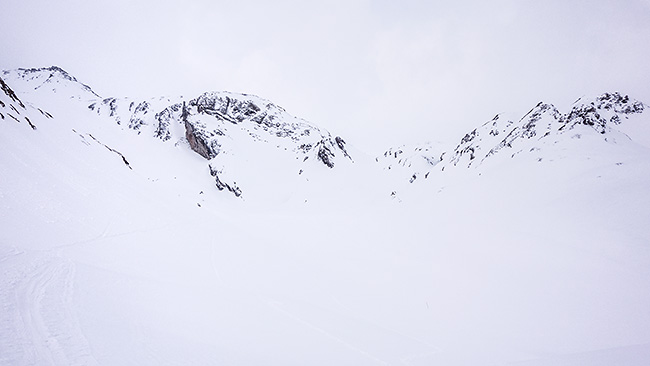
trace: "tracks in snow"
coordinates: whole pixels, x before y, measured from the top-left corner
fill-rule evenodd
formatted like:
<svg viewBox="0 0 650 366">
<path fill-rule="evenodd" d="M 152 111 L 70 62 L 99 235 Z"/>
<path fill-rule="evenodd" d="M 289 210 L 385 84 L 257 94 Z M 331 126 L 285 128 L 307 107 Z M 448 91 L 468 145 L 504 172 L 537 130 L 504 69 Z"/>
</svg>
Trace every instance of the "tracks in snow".
<svg viewBox="0 0 650 366">
<path fill-rule="evenodd" d="M 87 341 L 81 329 L 73 303 L 75 267 L 73 262 L 42 253 L 34 256 L 14 255 L 3 261 L 2 276 L 0 290 L 2 312 L 0 316 L 0 364 L 25 365 L 97 365 Z"/>
</svg>

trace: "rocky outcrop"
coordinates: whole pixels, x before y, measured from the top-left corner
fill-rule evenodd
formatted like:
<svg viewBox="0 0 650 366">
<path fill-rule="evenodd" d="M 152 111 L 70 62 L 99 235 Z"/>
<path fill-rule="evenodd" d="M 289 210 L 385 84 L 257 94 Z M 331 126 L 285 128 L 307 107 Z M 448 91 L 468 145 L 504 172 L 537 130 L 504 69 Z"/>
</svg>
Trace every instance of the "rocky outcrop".
<svg viewBox="0 0 650 366">
<path fill-rule="evenodd" d="M 319 141 L 316 146 L 318 151 L 317 154 L 318 160 L 330 168 L 334 168 L 334 161 L 335 155 L 325 141 Z"/>
<path fill-rule="evenodd" d="M 400 176 L 404 180 L 408 180 L 411 184 L 419 180 L 425 180 L 429 178 L 429 174 L 435 169 L 442 160 L 444 155 L 444 149 L 438 144 L 430 142 L 412 146 L 404 145 L 386 150 L 382 155 L 375 158 L 375 162 L 381 165 L 385 171 L 389 171 L 394 175 Z"/>
<path fill-rule="evenodd" d="M 209 165 L 210 170 L 210 174 L 214 177 L 217 189 L 221 191 L 225 189 L 226 190 L 232 193 L 237 197 L 241 197 L 242 193 L 241 189 L 236 185 L 236 182 L 228 183 L 224 182 L 220 177 L 223 173 L 223 171 L 219 169 L 215 168 L 211 165 Z"/>
<path fill-rule="evenodd" d="M 645 108 L 644 104 L 638 101 L 632 100 L 626 95 L 616 92 L 614 93 L 606 93 L 596 98 L 594 101 L 586 103 L 576 103 L 568 114 L 563 119 L 563 125 L 560 130 L 570 129 L 577 125 L 584 125 L 589 126 L 601 134 L 605 134 L 609 125 L 616 125 L 621 123 L 621 120 L 632 114 L 642 113 Z"/>
<path fill-rule="evenodd" d="M 128 168 L 132 170 L 133 169 L 128 161 L 124 155 L 120 152 L 114 149 L 103 143 L 96 138 L 91 134 L 85 134 L 88 136 L 94 141 L 104 147 L 111 152 L 114 153 L 120 157 L 122 161 Z M 85 135 L 79 134 L 82 139 L 85 139 Z M 73 132 L 77 132 L 74 129 Z"/>
<path fill-rule="evenodd" d="M 5 118 L 9 118 L 19 123 L 23 123 L 26 122 L 32 130 L 36 130 L 35 120 L 39 118 L 52 118 L 52 115 L 42 109 L 29 104 L 26 105 L 17 95 L 11 87 L 0 77 L 0 120 L 4 120 Z"/>
<path fill-rule="evenodd" d="M 182 105 L 181 103 L 177 103 L 170 106 L 155 114 L 154 119 L 155 120 L 154 125 L 155 123 L 154 137 L 155 137 L 163 141 L 167 141 L 171 139 L 172 135 L 170 130 L 171 124 L 175 122 L 178 118 L 178 113 L 181 111 Z M 184 121 L 185 120 L 181 115 L 181 119 Z"/>
<path fill-rule="evenodd" d="M 218 142 L 214 137 L 206 134 L 210 133 L 203 128 L 198 128 L 192 123 L 186 120 L 184 123 L 186 131 L 185 136 L 192 150 L 207 159 L 212 159 L 218 155 L 221 147 Z"/>
<path fill-rule="evenodd" d="M 136 105 L 135 102 L 132 102 L 129 108 L 130 111 L 133 110 L 131 117 L 129 121 L 129 128 L 134 130 L 139 131 L 142 126 L 146 124 L 145 120 L 146 120 L 147 115 L 150 111 L 150 103 L 146 101 L 142 101 Z"/>
<path fill-rule="evenodd" d="M 335 139 L 336 144 L 346 158 L 352 159 L 350 155 L 348 153 L 345 147 L 346 142 L 340 136 L 336 136 Z"/>
<path fill-rule="evenodd" d="M 0 88 L 9 99 L 14 102 L 18 104 L 22 109 L 26 109 L 25 105 L 23 103 L 17 96 L 13 90 L 8 86 L 2 78 L 0 78 Z M 6 107 L 5 103 L 0 101 L 0 106 L 2 107 Z"/>
<path fill-rule="evenodd" d="M 241 100 L 230 96 L 217 93 L 205 93 L 190 102 L 190 105 L 196 107 L 198 113 L 204 113 L 232 123 L 240 123 L 246 120 L 253 120 L 257 123 L 262 123 L 266 117 L 266 113 L 261 113 L 261 108 L 256 105 L 253 101 L 247 100 Z M 247 97 L 246 93 L 240 96 Z M 267 108 L 271 106 L 270 103 Z"/>
</svg>

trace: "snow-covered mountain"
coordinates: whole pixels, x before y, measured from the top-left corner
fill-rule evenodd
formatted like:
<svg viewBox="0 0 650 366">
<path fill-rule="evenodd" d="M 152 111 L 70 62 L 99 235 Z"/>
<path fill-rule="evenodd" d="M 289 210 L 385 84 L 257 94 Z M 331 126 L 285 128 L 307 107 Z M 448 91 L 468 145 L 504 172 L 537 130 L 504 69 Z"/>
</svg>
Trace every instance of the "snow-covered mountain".
<svg viewBox="0 0 650 366">
<path fill-rule="evenodd" d="M 608 148 L 606 144 L 633 145 L 650 148 L 648 120 L 648 107 L 642 103 L 618 92 L 606 93 L 591 99 L 581 98 L 575 101 L 568 112 L 562 113 L 552 104 L 540 102 L 523 117 L 515 119 L 505 118 L 500 114 L 464 135 L 455 148 L 446 150 L 440 145 L 425 144 L 420 146 L 402 146 L 390 149 L 376 159 L 383 169 L 399 171 L 403 178 L 413 184 L 418 178 L 428 179 L 432 174 L 436 176 L 441 172 L 447 170 L 448 174 L 456 168 L 472 168 L 481 170 L 484 164 L 490 165 L 507 164 L 521 154 L 535 162 L 551 161 L 571 157 L 567 150 L 575 143 L 570 140 L 586 139 L 600 142 L 582 144 L 581 153 L 597 153 Z"/>
<path fill-rule="evenodd" d="M 650 357 L 650 228 L 650 112 L 645 104 L 617 92 L 578 100 L 567 112 L 542 102 L 521 118 L 508 118 L 501 114 L 452 143 L 426 143 L 389 149 L 374 157 L 354 148 L 354 142 L 298 118 L 269 101 L 250 95 L 214 91 L 191 97 L 103 98 L 59 67 L 3 71 L 0 80 L 0 365 L 505 365 L 532 366 L 577 365 L 646 365 Z"/>
<path fill-rule="evenodd" d="M 504 153 L 512 157 L 523 152 L 534 152 L 559 143 L 564 137 L 579 138 L 585 134 L 601 134 L 605 142 L 610 141 L 614 142 L 628 127 L 644 123 L 644 120 L 637 118 L 646 108 L 645 104 L 616 93 L 606 93 L 591 100 L 578 99 L 568 113 L 561 113 L 554 105 L 541 102 L 516 122 L 502 119 L 498 115 L 478 128 L 465 135 L 454 151 L 450 161 L 453 165 L 470 166 L 474 163 L 478 164 L 495 155 Z M 637 139 L 645 139 L 642 135 Z M 628 135 L 627 139 L 634 139 Z"/>
<path fill-rule="evenodd" d="M 180 97 L 161 97 L 138 101 L 127 98 L 101 98 L 86 85 L 79 82 L 59 67 L 3 71 L 3 77 L 17 89 L 43 104 L 50 105 L 56 100 L 54 108 L 66 105 L 68 109 L 76 109 L 78 114 L 80 108 L 86 107 L 101 117 L 112 119 L 121 129 L 156 138 L 161 142 L 189 148 L 207 160 L 208 172 L 214 179 L 217 188 L 246 198 L 248 185 L 255 191 L 258 176 L 274 177 L 268 180 L 264 192 L 252 192 L 253 196 L 261 196 L 277 193 L 308 179 L 312 172 L 352 162 L 352 158 L 348 153 L 344 139 L 287 113 L 283 108 L 256 96 L 223 92 L 209 92 L 192 99 Z M 83 126 L 77 126 L 74 130 L 82 130 Z"/>
<path fill-rule="evenodd" d="M 233 167 L 239 165 L 238 160 L 240 155 L 256 151 L 257 155 L 247 156 L 248 162 L 264 160 L 263 164 L 278 170 L 278 165 L 297 176 L 312 168 L 311 162 L 318 161 L 331 169 L 344 159 L 352 160 L 345 149 L 345 141 L 339 136 L 333 137 L 326 131 L 290 115 L 283 109 L 268 101 L 255 96 L 222 92 L 209 92 L 190 100 L 163 98 L 137 102 L 126 99 L 109 98 L 90 104 L 89 108 L 99 114 L 114 118 L 117 124 L 125 123 L 130 129 L 150 135 L 163 141 L 171 140 L 175 143 L 187 143 L 191 149 L 209 161 L 210 174 L 215 178 L 217 189 L 226 189 L 239 197 L 243 190 L 237 185 L 238 175 Z M 274 160 L 267 160 L 272 155 Z"/>
<path fill-rule="evenodd" d="M 49 99 L 54 94 L 62 98 L 74 99 L 84 101 L 93 98 L 99 98 L 99 96 L 88 86 L 78 81 L 75 77 L 70 75 L 64 70 L 56 66 L 45 68 L 38 68 L 7 70 L 2 71 L 2 77 L 6 80 L 11 81 L 13 89 L 19 93 L 29 93 L 35 95 L 42 95 Z"/>
</svg>

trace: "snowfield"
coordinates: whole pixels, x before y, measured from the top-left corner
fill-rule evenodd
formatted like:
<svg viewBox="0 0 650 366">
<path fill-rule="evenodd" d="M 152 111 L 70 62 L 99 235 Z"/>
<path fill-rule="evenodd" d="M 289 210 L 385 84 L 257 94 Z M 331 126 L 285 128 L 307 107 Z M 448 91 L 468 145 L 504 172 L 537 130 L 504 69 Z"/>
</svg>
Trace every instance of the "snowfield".
<svg viewBox="0 0 650 366">
<path fill-rule="evenodd" d="M 375 157 L 355 149 L 352 140 L 340 145 L 336 137 L 273 106 L 279 125 L 256 123 L 245 102 L 236 114 L 219 103 L 203 114 L 187 97 L 151 99 L 148 114 L 126 99 L 111 114 L 110 103 L 59 68 L 3 71 L 0 99 L 0 365 L 393 365 L 642 366 L 650 363 L 650 114 L 648 106 L 613 125 L 610 114 L 602 131 L 585 122 L 559 129 L 574 119 L 543 111 L 531 128 L 530 119 L 490 121 L 450 152 L 434 144 L 389 149 Z M 201 127 L 206 147 L 221 146 L 216 156 L 206 160 L 188 140 L 186 122 Z M 521 128 L 513 141 L 481 161 L 502 140 L 489 132 L 512 133 L 508 121 Z M 186 101 L 186 118 L 181 107 L 163 119 L 156 117 L 163 109 Z M 252 100 L 257 108 L 268 102 L 260 98 L 223 93 L 233 100 Z M 168 122 L 169 140 L 156 135 L 163 120 Z M 219 189 L 217 180 L 241 188 L 240 197 L 228 188 Z"/>
</svg>

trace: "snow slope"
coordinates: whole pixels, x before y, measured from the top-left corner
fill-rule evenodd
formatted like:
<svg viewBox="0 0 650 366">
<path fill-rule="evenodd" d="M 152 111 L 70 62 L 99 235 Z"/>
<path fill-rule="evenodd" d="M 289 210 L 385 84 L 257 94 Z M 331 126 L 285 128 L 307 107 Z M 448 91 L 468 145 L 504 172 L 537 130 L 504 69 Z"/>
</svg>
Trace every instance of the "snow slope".
<svg viewBox="0 0 650 366">
<path fill-rule="evenodd" d="M 259 97 L 210 92 L 196 98 L 156 98 L 145 101 L 99 98 L 77 81 L 52 68 L 2 74 L 0 137 L 0 365 L 166 365 L 189 364 L 242 365 L 647 365 L 650 355 L 650 193 L 650 158 L 647 110 L 630 114 L 618 124 L 609 125 L 616 108 L 602 131 L 596 124 L 573 124 L 542 139 L 522 137 L 478 164 L 463 155 L 455 167 L 449 157 L 471 145 L 466 144 L 439 159 L 444 149 L 428 144 L 375 160 L 309 123 L 294 118 Z M 276 116 L 281 126 L 257 124 L 249 103 Z M 481 159 L 500 142 L 484 139 L 476 156 Z M 323 145 L 335 155 L 333 169 L 318 158 Z M 240 198 L 227 188 L 218 189 L 216 178 L 241 189 Z M 192 127 L 202 139 L 208 159 L 198 152 L 201 139 L 192 142 Z M 52 88 L 37 87 L 33 80 L 48 80 Z M 556 127 L 553 111 L 544 116 Z M 545 132 L 546 122 L 534 124 Z"/>
</svg>

